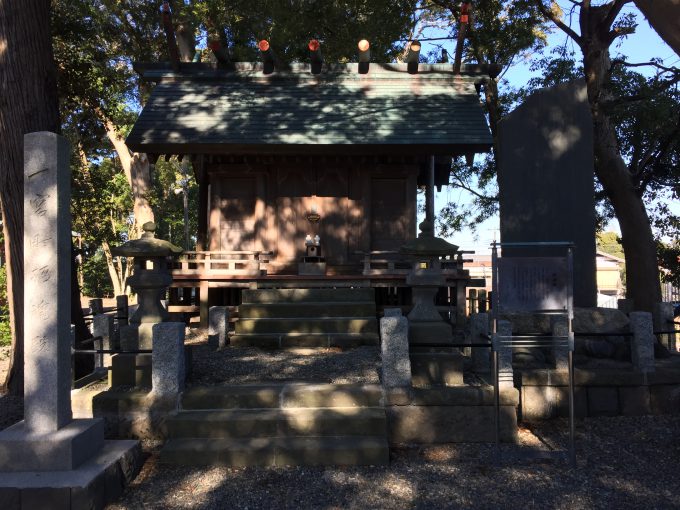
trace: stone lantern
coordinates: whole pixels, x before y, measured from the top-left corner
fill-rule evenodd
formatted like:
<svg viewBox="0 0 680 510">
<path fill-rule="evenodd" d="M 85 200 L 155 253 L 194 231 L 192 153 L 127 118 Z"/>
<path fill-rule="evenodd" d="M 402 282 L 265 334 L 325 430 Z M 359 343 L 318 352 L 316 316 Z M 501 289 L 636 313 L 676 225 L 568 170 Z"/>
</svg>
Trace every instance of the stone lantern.
<svg viewBox="0 0 680 510">
<path fill-rule="evenodd" d="M 110 249 L 113 256 L 134 257 L 134 269 L 133 274 L 127 281 L 131 288 L 138 296 L 138 308 L 129 321 L 130 325 L 137 328 L 139 332 L 138 347 L 144 349 L 151 348 L 151 334 L 146 334 L 140 326 L 167 321 L 168 317 L 167 311 L 161 302 L 161 297 L 172 282 L 172 278 L 168 266 L 168 258 L 181 254 L 183 250 L 167 241 L 155 238 L 154 232 L 156 227 L 154 222 L 148 222 L 143 225 L 144 233 L 140 239 L 128 241 L 121 246 Z"/>
<path fill-rule="evenodd" d="M 400 251 L 411 258 L 413 262 L 412 271 L 407 275 L 406 282 L 412 288 L 413 296 L 413 307 L 408 316 L 409 322 L 409 342 L 413 345 L 420 343 L 446 343 L 452 341 L 452 327 L 444 321 L 435 306 L 435 297 L 439 288 L 446 286 L 446 279 L 441 267 L 441 257 L 454 256 L 459 247 L 434 236 L 432 222 L 426 218 L 419 226 L 421 231 L 418 237 L 402 246 Z"/>
</svg>

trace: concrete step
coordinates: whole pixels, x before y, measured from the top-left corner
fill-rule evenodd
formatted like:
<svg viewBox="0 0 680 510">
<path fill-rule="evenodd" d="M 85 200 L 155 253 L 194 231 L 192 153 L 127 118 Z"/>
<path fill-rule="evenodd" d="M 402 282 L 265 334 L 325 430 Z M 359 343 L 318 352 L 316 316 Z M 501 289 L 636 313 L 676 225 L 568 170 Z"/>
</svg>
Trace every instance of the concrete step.
<svg viewBox="0 0 680 510">
<path fill-rule="evenodd" d="M 271 318 L 320 318 L 343 317 L 376 317 L 376 304 L 372 302 L 307 302 L 301 303 L 297 302 L 291 303 L 247 303 L 239 305 L 239 317 L 244 319 Z"/>
<path fill-rule="evenodd" d="M 182 394 L 181 408 L 185 410 L 212 409 L 242 409 L 320 407 L 318 408 L 353 407 L 378 407 L 382 405 L 382 389 L 380 385 L 285 383 L 224 385 L 205 387 L 194 387 L 187 390 Z"/>
<path fill-rule="evenodd" d="M 344 465 L 387 465 L 389 461 L 389 450 L 386 437 L 324 436 L 325 437 L 228 439 L 220 438 L 185 438 L 169 440 L 162 449 L 159 461 L 166 464 L 197 466 L 222 465 L 237 467 L 256 466 L 279 466 Z"/>
<path fill-rule="evenodd" d="M 336 347 L 344 349 L 366 345 L 379 345 L 379 333 L 361 333 L 357 334 L 339 333 L 304 333 L 294 334 L 260 333 L 234 334 L 230 336 L 230 345 L 237 346 L 248 346 L 266 349 L 288 348 L 309 347 L 327 348 Z"/>
<path fill-rule="evenodd" d="M 365 287 L 364 288 L 306 289 L 295 288 L 293 289 L 248 289 L 242 291 L 242 303 L 248 303 L 309 302 L 359 302 L 374 301 L 375 297 L 374 288 Z"/>
<path fill-rule="evenodd" d="M 284 319 L 280 318 L 262 319 L 251 319 L 239 318 L 235 325 L 235 334 L 261 333 L 292 334 L 317 334 L 350 333 L 354 334 L 377 333 L 378 329 L 376 317 L 353 318 L 345 317 L 328 319 L 298 318 Z"/>
<path fill-rule="evenodd" d="M 211 438 L 325 436 L 341 435 L 346 436 L 377 436 L 386 434 L 386 419 L 384 409 L 375 407 L 338 407 L 330 408 L 243 409 L 183 411 L 166 421 L 168 438 Z"/>
</svg>

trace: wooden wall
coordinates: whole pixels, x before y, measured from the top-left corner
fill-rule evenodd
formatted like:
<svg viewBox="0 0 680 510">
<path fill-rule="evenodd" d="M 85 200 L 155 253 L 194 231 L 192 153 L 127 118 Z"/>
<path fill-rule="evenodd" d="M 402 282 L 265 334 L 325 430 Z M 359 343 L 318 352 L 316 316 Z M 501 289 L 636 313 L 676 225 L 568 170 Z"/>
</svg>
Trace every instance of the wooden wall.
<svg viewBox="0 0 680 510">
<path fill-rule="evenodd" d="M 357 251 L 396 250 L 416 233 L 416 185 L 418 166 L 412 162 L 362 164 L 349 161 L 336 161 L 331 164 L 324 162 L 293 163 L 282 161 L 265 164 L 242 164 L 214 163 L 206 165 L 207 204 L 207 248 L 211 250 L 258 250 L 275 252 L 272 267 L 274 272 L 295 270 L 305 250 L 304 239 L 307 234 L 320 236 L 322 252 L 329 265 L 340 271 L 358 263 Z M 306 216 L 314 211 L 320 215 L 319 223 L 311 223 Z"/>
</svg>

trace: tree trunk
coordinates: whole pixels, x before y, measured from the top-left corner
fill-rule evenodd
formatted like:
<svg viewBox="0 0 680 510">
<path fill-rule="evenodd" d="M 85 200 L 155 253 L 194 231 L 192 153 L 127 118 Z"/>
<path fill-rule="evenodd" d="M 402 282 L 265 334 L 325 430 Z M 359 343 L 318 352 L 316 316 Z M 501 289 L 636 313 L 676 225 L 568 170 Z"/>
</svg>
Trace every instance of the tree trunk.
<svg viewBox="0 0 680 510">
<path fill-rule="evenodd" d="M 630 174 L 618 150 L 614 129 L 607 117 L 597 108 L 593 111 L 594 119 L 594 138 L 597 176 L 612 204 L 621 229 L 626 265 L 626 297 L 633 300 L 635 309 L 652 312 L 655 304 L 661 301 L 661 293 L 655 241 L 645 206 L 632 182 Z"/>
<path fill-rule="evenodd" d="M 607 114 L 603 111 L 602 102 L 607 99 L 604 85 L 608 79 L 611 64 L 609 56 L 609 26 L 605 30 L 600 23 L 606 16 L 608 11 L 603 7 L 591 7 L 588 19 L 581 19 L 581 27 L 587 29 L 582 35 L 581 47 L 584 57 L 584 69 L 590 106 L 593 118 L 594 140 L 594 150 L 596 162 L 596 174 L 613 207 L 621 229 L 626 263 L 626 280 L 627 298 L 632 299 L 636 310 L 652 312 L 655 304 L 661 300 L 661 292 L 655 240 L 642 196 L 633 183 L 630 173 L 620 153 L 615 131 Z M 583 8 L 581 12 L 583 18 L 584 12 Z"/>
<path fill-rule="evenodd" d="M 635 3 L 654 29 L 665 42 L 680 56 L 680 0 L 635 0 Z"/>
<path fill-rule="evenodd" d="M 122 266 L 118 260 L 117 264 L 111 253 L 109 243 L 104 240 L 102 247 L 106 260 L 109 274 L 113 287 L 115 296 L 123 295 L 125 292 L 125 281 L 128 274 L 123 274 Z"/>
<path fill-rule="evenodd" d="M 154 214 L 148 200 L 147 195 L 151 188 L 151 182 L 150 163 L 146 155 L 142 153 L 134 153 L 129 150 L 115 125 L 102 112 L 98 112 L 99 116 L 103 123 L 108 137 L 119 157 L 124 172 L 132 191 L 133 201 L 134 224 L 131 228 L 130 238 L 139 238 L 142 233 L 142 225 L 149 221 L 154 221 Z"/>
<path fill-rule="evenodd" d="M 50 0 L 0 0 L 0 108 L 0 188 L 0 196 L 8 271 L 7 276 L 8 296 L 12 334 L 12 355 L 5 385 L 13 395 L 23 395 L 23 164 L 23 134 L 40 131 L 59 132 L 59 117 L 55 67 L 53 57 L 50 24 Z"/>
</svg>

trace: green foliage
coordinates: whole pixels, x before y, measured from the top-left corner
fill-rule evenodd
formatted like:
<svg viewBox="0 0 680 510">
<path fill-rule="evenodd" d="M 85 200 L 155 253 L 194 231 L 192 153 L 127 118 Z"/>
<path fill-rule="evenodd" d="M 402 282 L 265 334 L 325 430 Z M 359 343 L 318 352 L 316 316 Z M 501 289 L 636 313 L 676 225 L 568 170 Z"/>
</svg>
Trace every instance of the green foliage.
<svg viewBox="0 0 680 510">
<path fill-rule="evenodd" d="M 314 37 L 321 42 L 324 57 L 327 62 L 341 62 L 356 61 L 357 42 L 364 38 L 370 40 L 373 61 L 391 61 L 402 48 L 394 42 L 403 39 L 412 27 L 412 16 L 417 4 L 417 0 L 339 0 L 331 2 L 319 2 L 308 0 L 262 0 L 255 2 L 248 0 L 235 0 L 228 2 L 217 0 L 207 0 L 199 2 L 185 2 L 182 6 L 176 1 L 177 19 L 187 19 L 196 30 L 227 43 L 234 61 L 253 61 L 259 58 L 256 46 L 258 40 L 267 39 L 276 55 L 282 62 L 309 61 L 307 42 Z"/>
<path fill-rule="evenodd" d="M 463 49 L 463 61 L 469 63 L 498 64 L 505 70 L 519 60 L 526 59 L 543 48 L 546 42 L 546 28 L 533 0 L 492 0 L 485 2 L 475 2 L 473 8 L 472 25 Z M 496 214 L 498 207 L 496 176 L 497 166 L 494 153 L 476 157 L 474 164 L 470 166 L 460 158 L 453 161 L 450 188 L 457 195 L 461 191 L 471 194 L 473 200 L 467 205 L 457 201 L 446 204 L 439 215 L 438 228 L 440 235 L 449 236 L 464 229 L 475 231 L 478 224 Z M 507 82 L 490 80 L 483 87 L 483 99 L 492 132 L 495 136 L 497 124 L 511 108 L 516 99 L 502 88 L 507 88 Z M 452 37 L 457 37 L 459 25 L 458 20 L 460 2 L 445 0 L 430 0 L 422 3 L 426 13 L 422 14 L 423 21 L 431 26 L 437 21 L 446 25 L 447 30 Z"/>
<path fill-rule="evenodd" d="M 113 297 L 114 291 L 111 280 L 108 273 L 107 263 L 102 250 L 97 250 L 84 260 L 82 269 L 83 271 L 83 287 L 81 290 L 83 295 L 93 297 Z"/>
<path fill-rule="evenodd" d="M 195 249 L 196 239 L 195 235 L 198 230 L 198 187 L 190 163 L 186 168 L 186 177 L 182 171 L 182 164 L 175 158 L 168 161 L 159 160 L 155 166 L 153 177 L 153 193 L 148 197 L 155 212 L 155 218 L 157 227 L 156 236 L 184 248 L 185 244 L 184 237 L 184 191 L 188 192 L 189 231 L 190 235 L 189 250 Z"/>
<path fill-rule="evenodd" d="M 598 232 L 596 235 L 596 243 L 597 249 L 606 253 L 624 259 L 624 252 L 621 243 L 621 239 L 616 232 L 608 231 L 606 232 Z"/>
</svg>

